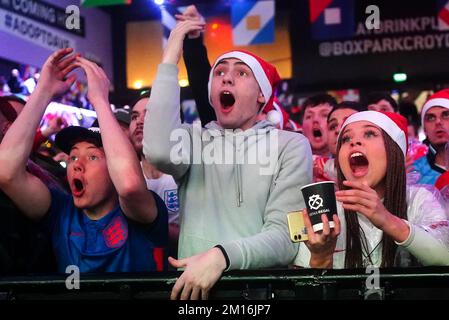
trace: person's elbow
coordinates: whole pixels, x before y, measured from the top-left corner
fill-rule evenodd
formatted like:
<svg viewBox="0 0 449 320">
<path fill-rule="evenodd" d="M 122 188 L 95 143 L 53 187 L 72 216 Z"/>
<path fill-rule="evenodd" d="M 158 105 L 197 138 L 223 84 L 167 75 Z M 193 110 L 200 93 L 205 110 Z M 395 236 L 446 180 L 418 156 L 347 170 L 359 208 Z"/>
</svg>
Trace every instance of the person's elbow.
<svg viewBox="0 0 449 320">
<path fill-rule="evenodd" d="M 288 241 L 288 245 L 286 246 L 286 250 L 282 258 L 281 265 L 285 266 L 288 265 L 293 264 L 296 257 L 298 253 L 299 248 L 299 244 Z"/>
<path fill-rule="evenodd" d="M 165 146 L 159 145 L 155 143 L 151 144 L 147 145 L 149 144 L 144 143 L 143 148 L 143 153 L 146 161 L 147 161 L 151 164 L 157 168 L 163 168 L 170 164 L 170 151 L 166 149 L 168 148 Z"/>
<path fill-rule="evenodd" d="M 141 179 L 134 178 L 134 179 L 128 176 L 119 187 L 116 188 L 118 194 L 120 198 L 125 199 L 134 199 L 141 194 L 145 192 L 146 192 L 146 186 L 142 183 Z"/>
<path fill-rule="evenodd" d="M 12 170 L 11 165 L 0 160 L 0 187 L 2 188 L 6 186 L 11 185 L 16 178 L 17 178 L 17 174 L 16 170 Z"/>
</svg>

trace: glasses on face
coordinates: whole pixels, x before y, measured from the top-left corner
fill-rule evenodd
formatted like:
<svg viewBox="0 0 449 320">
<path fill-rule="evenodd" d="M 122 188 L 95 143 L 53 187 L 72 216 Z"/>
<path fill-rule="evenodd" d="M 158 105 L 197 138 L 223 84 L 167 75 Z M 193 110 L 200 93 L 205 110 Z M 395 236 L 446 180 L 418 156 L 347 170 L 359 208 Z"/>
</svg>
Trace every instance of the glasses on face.
<svg viewBox="0 0 449 320">
<path fill-rule="evenodd" d="M 425 121 L 428 122 L 435 122 L 438 118 L 442 120 L 449 120 L 449 109 L 448 111 L 444 111 L 442 112 L 440 117 L 436 117 L 438 116 L 434 114 L 426 114 L 424 118 Z"/>
</svg>

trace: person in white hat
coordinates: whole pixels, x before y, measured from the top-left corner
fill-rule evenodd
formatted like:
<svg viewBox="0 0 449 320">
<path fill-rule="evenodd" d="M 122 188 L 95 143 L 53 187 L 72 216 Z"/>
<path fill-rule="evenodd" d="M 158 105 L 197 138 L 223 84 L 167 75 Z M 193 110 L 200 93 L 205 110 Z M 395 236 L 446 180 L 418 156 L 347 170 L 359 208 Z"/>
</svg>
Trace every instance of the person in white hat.
<svg viewBox="0 0 449 320">
<path fill-rule="evenodd" d="M 426 156 L 419 159 L 414 162 L 413 165 L 415 171 L 419 172 L 420 176 L 419 180 L 416 182 L 419 184 L 429 184 L 434 185 L 439 176 L 448 170 L 445 166 L 445 158 L 444 154 L 445 146 L 449 141 L 449 89 L 445 89 L 437 92 L 428 98 L 421 111 L 421 116 L 423 128 L 430 145 Z"/>
<path fill-rule="evenodd" d="M 405 158 L 407 147 L 407 120 L 397 113 L 370 111 L 363 111 L 350 116 L 343 125 L 338 139 L 337 156 L 338 185 L 340 191 L 336 192 L 338 215 L 333 216 L 335 227 L 331 230 L 325 214 L 322 218 L 325 226 L 322 232 L 313 233 L 308 215 L 304 215 L 309 238 L 305 244 L 301 244 L 295 264 L 307 267 L 324 268 L 361 268 L 369 266 L 384 267 L 420 265 L 449 265 L 449 225 L 447 209 L 442 202 L 438 191 L 416 186 L 406 187 Z"/>
<path fill-rule="evenodd" d="M 286 266 L 292 262 L 297 252 L 298 246 L 290 240 L 287 223 L 287 213 L 304 207 L 304 201 L 298 189 L 312 181 L 312 157 L 310 144 L 305 137 L 299 134 L 276 129 L 269 121 L 256 121 L 262 109 L 273 101 L 275 86 L 280 79 L 275 67 L 255 55 L 242 51 L 230 51 L 218 57 L 212 68 L 209 79 L 209 99 L 218 120 L 210 122 L 206 127 L 182 125 L 179 116 L 179 105 L 180 93 L 177 64 L 182 52 L 183 38 L 191 31 L 202 30 L 204 22 L 186 20 L 181 22 L 172 30 L 153 86 L 146 113 L 143 145 L 145 158 L 160 170 L 173 176 L 179 186 L 180 204 L 180 219 L 179 260 L 169 259 L 173 267 L 185 269 L 172 289 L 171 299 L 207 299 L 210 289 L 226 270 L 264 268 L 278 266 Z M 253 163 L 237 160 L 231 155 L 231 161 L 206 163 L 205 155 L 197 154 L 197 150 L 220 152 L 226 153 L 230 150 L 237 152 L 246 159 L 255 155 L 256 146 L 266 145 L 268 153 L 273 155 L 274 170 L 265 174 L 260 170 L 265 167 L 258 156 Z M 173 157 L 180 154 L 180 158 Z"/>
</svg>

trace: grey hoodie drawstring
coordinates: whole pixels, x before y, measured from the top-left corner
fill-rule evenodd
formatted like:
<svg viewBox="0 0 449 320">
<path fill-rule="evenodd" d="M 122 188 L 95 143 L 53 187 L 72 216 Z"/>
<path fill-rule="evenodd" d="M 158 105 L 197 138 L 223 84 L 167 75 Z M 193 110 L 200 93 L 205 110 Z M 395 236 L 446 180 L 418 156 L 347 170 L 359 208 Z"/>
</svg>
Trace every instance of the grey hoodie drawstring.
<svg viewBox="0 0 449 320">
<path fill-rule="evenodd" d="M 237 182 L 236 180 L 237 192 L 237 206 L 240 207 L 240 206 L 243 201 L 242 185 L 241 170 L 240 164 L 237 164 L 236 167 L 236 176 Z"/>
<path fill-rule="evenodd" d="M 237 206 L 240 207 L 243 202 L 243 185 L 241 169 L 241 165 L 238 160 L 239 150 L 233 150 L 236 152 L 235 156 L 234 161 L 236 161 L 235 168 L 235 173 L 234 180 L 236 189 L 236 193 Z M 253 128 L 255 130 L 263 129 L 267 130 L 267 128 L 274 128 L 274 125 L 267 121 L 264 120 L 257 122 Z M 224 129 L 215 121 L 213 121 L 208 123 L 205 127 L 207 129 L 212 129 L 219 130 L 223 136 L 224 134 Z M 234 145 L 234 148 L 238 149 L 238 147 Z"/>
</svg>

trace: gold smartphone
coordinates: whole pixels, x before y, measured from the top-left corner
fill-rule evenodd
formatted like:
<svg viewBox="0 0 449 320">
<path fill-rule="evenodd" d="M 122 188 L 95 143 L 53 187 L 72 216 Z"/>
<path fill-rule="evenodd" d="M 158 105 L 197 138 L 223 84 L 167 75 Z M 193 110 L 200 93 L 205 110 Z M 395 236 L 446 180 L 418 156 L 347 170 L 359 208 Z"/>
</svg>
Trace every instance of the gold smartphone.
<svg viewBox="0 0 449 320">
<path fill-rule="evenodd" d="M 288 225 L 289 229 L 290 237 L 293 242 L 299 242 L 308 240 L 308 237 L 306 228 L 304 222 L 303 214 L 302 211 L 295 211 L 287 214 Z"/>
</svg>

